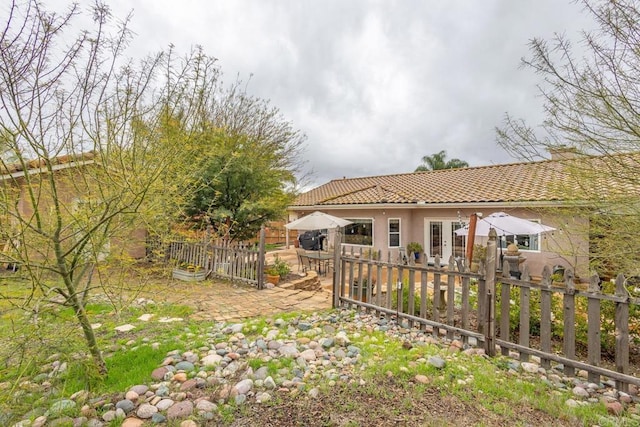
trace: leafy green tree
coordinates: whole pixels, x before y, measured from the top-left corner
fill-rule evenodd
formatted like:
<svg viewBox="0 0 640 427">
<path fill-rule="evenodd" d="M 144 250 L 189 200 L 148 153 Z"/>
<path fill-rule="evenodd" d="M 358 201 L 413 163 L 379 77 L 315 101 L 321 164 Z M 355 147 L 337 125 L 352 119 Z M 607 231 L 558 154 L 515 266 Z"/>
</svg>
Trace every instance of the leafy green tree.
<svg viewBox="0 0 640 427">
<path fill-rule="evenodd" d="M 186 213 L 203 225 L 211 225 L 220 235 L 239 240 L 253 238 L 265 222 L 282 218 L 284 211 L 293 198 L 293 193 L 289 190 L 295 182 L 295 177 L 292 171 L 280 165 L 281 150 L 273 150 L 268 146 L 271 142 L 243 134 L 233 134 L 220 130 L 211 133 L 207 139 L 211 146 L 211 155 L 206 155 L 201 167 L 194 173 L 197 180 L 192 199 L 187 203 Z"/>
<path fill-rule="evenodd" d="M 205 115 L 207 122 L 201 125 L 202 130 L 194 139 L 198 149 L 198 156 L 191 165 L 193 181 L 189 185 L 191 198 L 187 201 L 185 212 L 200 227 L 211 225 L 218 234 L 233 240 L 244 240 L 254 237 L 264 223 L 282 218 L 287 207 L 293 199 L 298 177 L 303 176 L 299 154 L 306 137 L 293 128 L 292 124 L 283 118 L 279 111 L 267 102 L 247 95 L 236 84 L 229 90 L 219 95 L 219 102 L 208 105 Z"/>
<path fill-rule="evenodd" d="M 470 165 L 465 161 L 455 158 L 449 160 L 445 160 L 447 156 L 445 149 L 439 152 L 431 155 L 424 156 L 422 159 L 423 164 L 419 166 L 415 169 L 416 172 L 423 171 L 446 169 L 461 168 L 465 168 Z"/>
<path fill-rule="evenodd" d="M 598 163 L 574 161 L 564 163 L 565 184 L 564 198 L 577 204 L 574 213 L 600 220 L 588 221 L 588 228 L 581 232 L 592 236 L 591 259 L 597 262 L 592 266 L 635 275 L 640 274 L 638 255 L 640 251 L 638 239 L 630 238 L 629 231 L 640 226 L 638 191 L 640 187 L 640 162 L 637 155 L 640 150 L 640 73 L 640 14 L 638 2 L 630 0 L 613 0 L 605 2 L 582 0 L 584 10 L 597 22 L 598 28 L 591 32 L 583 32 L 579 52 L 575 52 L 571 42 L 561 33 L 549 40 L 534 38 L 530 43 L 531 57 L 523 59 L 523 65 L 541 76 L 540 93 L 544 102 L 545 119 L 541 125 L 533 128 L 523 120 L 507 115 L 503 126 L 497 130 L 499 144 L 517 157 L 529 160 L 545 159 L 549 152 L 560 148 L 574 157 L 578 154 L 599 156 Z"/>
</svg>

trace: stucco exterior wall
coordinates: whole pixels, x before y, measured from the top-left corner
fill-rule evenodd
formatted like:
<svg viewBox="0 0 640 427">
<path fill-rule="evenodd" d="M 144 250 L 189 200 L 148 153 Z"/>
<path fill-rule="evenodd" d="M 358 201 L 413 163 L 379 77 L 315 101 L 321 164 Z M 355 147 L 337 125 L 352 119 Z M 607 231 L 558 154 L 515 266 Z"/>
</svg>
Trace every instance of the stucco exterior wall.
<svg viewBox="0 0 640 427">
<path fill-rule="evenodd" d="M 588 217 L 575 216 L 575 212 L 568 214 L 555 209 L 536 209 L 497 207 L 475 209 L 465 208 L 435 208 L 431 206 L 420 206 L 412 205 L 408 207 L 358 208 L 324 209 L 325 212 L 344 218 L 353 219 L 373 219 L 373 246 L 343 244 L 347 251 L 353 250 L 357 252 L 371 249 L 382 251 L 383 259 L 397 260 L 400 252 L 398 248 L 390 248 L 388 244 L 388 219 L 393 218 L 400 219 L 400 244 L 403 249 L 410 242 L 419 242 L 428 254 L 425 225 L 429 220 L 443 220 L 467 223 L 471 214 L 475 212 L 487 216 L 492 213 L 502 211 L 518 217 L 539 221 L 543 224 L 558 228 L 556 231 L 540 234 L 539 250 L 520 250 L 521 254 L 526 260 L 530 273 L 534 276 L 540 276 L 545 265 L 552 267 L 558 265 L 573 268 L 578 276 L 584 278 L 588 277 Z M 476 243 L 486 244 L 487 237 L 476 237 Z M 333 245 L 333 237 L 329 235 L 329 240 Z M 297 216 L 303 216 L 301 212 Z"/>
<path fill-rule="evenodd" d="M 83 173 L 82 168 L 96 166 L 83 166 L 55 171 L 54 176 L 58 200 L 61 207 L 62 215 L 73 212 L 78 203 L 92 199 L 92 193 L 91 174 Z M 22 176 L 2 181 L 4 195 L 8 206 L 16 206 L 16 214 L 23 218 L 28 218 L 34 214 L 34 203 L 30 196 L 26 179 Z M 109 252 L 125 253 L 130 257 L 138 259 L 146 256 L 146 230 L 136 227 L 124 231 L 126 236 L 111 239 L 105 247 L 105 255 Z M 29 179 L 38 211 L 41 215 L 41 220 L 45 223 L 44 228 L 51 229 L 56 218 L 50 214 L 54 205 L 47 173 L 30 175 Z M 29 257 L 33 259 L 42 259 L 51 255 L 46 252 L 43 247 L 37 240 L 38 235 L 28 236 L 29 244 L 25 247 L 30 253 Z M 17 220 L 13 217 L 9 217 L 7 221 L 10 223 L 9 228 L 16 225 Z M 63 230 L 72 236 L 73 230 Z M 8 235 L 12 232 L 6 229 L 4 235 Z M 72 241 L 71 236 L 67 241 Z M 47 225 L 50 220 L 51 226 Z"/>
</svg>

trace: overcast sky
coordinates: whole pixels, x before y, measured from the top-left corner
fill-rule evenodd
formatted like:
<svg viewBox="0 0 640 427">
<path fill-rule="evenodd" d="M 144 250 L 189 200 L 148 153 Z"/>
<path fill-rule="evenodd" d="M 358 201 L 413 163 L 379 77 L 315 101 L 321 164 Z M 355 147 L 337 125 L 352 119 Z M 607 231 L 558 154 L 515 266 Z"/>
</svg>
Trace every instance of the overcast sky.
<svg viewBox="0 0 640 427">
<path fill-rule="evenodd" d="M 250 78 L 248 90 L 251 94 L 271 101 L 295 127 L 307 135 L 305 155 L 307 169 L 315 171 L 312 181 L 316 186 L 335 178 L 411 172 L 420 164 L 421 157 L 445 150 L 449 158 L 460 158 L 476 166 L 516 161 L 497 146 L 494 128 L 500 125 L 506 112 L 535 124 L 541 121 L 541 104 L 536 88 L 539 78 L 531 70 L 520 68 L 520 58 L 528 54 L 527 42 L 534 37 L 551 38 L 555 32 L 565 33 L 577 43 L 580 29 L 594 26 L 580 6 L 568 0 L 398 1 L 317 0 L 106 0 L 115 16 L 123 17 L 133 9 L 132 28 L 137 35 L 128 53 L 132 57 L 164 49 L 171 43 L 183 54 L 197 44 L 218 60 L 227 81 Z M 58 7 L 69 3 L 64 0 L 45 0 L 45 4 Z"/>
</svg>

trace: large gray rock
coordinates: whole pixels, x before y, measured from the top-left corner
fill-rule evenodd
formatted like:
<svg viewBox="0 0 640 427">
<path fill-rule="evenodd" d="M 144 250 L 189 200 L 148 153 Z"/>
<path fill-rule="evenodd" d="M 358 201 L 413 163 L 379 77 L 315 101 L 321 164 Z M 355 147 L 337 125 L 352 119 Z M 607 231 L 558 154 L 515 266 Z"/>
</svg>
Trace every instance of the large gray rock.
<svg viewBox="0 0 640 427">
<path fill-rule="evenodd" d="M 254 372 L 254 379 L 259 380 L 264 380 L 268 375 L 268 368 L 265 366 L 263 366 L 259 368 Z"/>
<path fill-rule="evenodd" d="M 328 349 L 334 346 L 335 342 L 336 341 L 332 338 L 330 337 L 322 340 L 322 344 L 321 345 L 324 349 Z"/>
<path fill-rule="evenodd" d="M 299 322 L 297 326 L 301 331 L 307 331 L 311 329 L 312 328 L 312 324 L 311 323 L 303 322 Z"/>
<path fill-rule="evenodd" d="M 289 344 L 281 346 L 278 350 L 279 352 L 282 356 L 294 357 L 298 354 L 298 350 L 294 344 Z"/>
<path fill-rule="evenodd" d="M 433 356 L 428 359 L 428 363 L 438 369 L 442 369 L 446 366 L 446 361 L 443 359 L 437 356 Z"/>
<path fill-rule="evenodd" d="M 277 386 L 274 380 L 271 376 L 268 376 L 264 381 L 264 387 L 267 389 L 275 389 Z"/>
<path fill-rule="evenodd" d="M 188 361 L 180 361 L 182 362 L 178 362 L 175 366 L 176 370 L 183 370 L 188 372 L 192 371 L 196 368 L 195 367 L 193 363 Z"/>
<path fill-rule="evenodd" d="M 171 407 L 175 402 L 171 399 L 163 399 L 158 402 L 157 402 L 155 406 L 161 411 L 164 411 Z"/>
<path fill-rule="evenodd" d="M 143 419 L 147 419 L 151 418 L 154 414 L 158 412 L 158 408 L 155 406 L 151 405 L 147 403 L 142 403 L 138 408 L 136 412 L 136 414 L 139 418 Z"/>
<path fill-rule="evenodd" d="M 190 400 L 187 400 L 176 403 L 167 410 L 167 419 L 170 420 L 174 419 L 185 418 L 191 415 L 194 409 L 193 404 Z"/>
<path fill-rule="evenodd" d="M 196 405 L 196 410 L 197 410 L 201 412 L 216 412 L 218 408 L 216 404 L 207 400 L 200 400 Z"/>
<path fill-rule="evenodd" d="M 341 331 L 336 334 L 335 339 L 335 343 L 340 346 L 345 347 L 347 347 L 351 342 L 347 335 L 345 331 Z"/>
<path fill-rule="evenodd" d="M 206 367 L 213 367 L 218 365 L 223 359 L 224 358 L 220 355 L 216 354 L 212 354 L 205 356 L 201 361 L 202 365 Z"/>
<path fill-rule="evenodd" d="M 167 421 L 166 417 L 162 414 L 160 413 L 156 413 L 152 416 L 151 421 L 155 424 L 161 424 L 166 422 Z"/>
<path fill-rule="evenodd" d="M 239 382 L 235 385 L 235 388 L 239 395 L 240 394 L 246 394 L 252 389 L 253 385 L 253 380 L 249 379 L 246 379 Z"/>
<path fill-rule="evenodd" d="M 150 388 L 146 385 L 135 385 L 128 390 L 131 391 L 132 391 L 138 394 L 139 395 L 144 395 L 149 389 Z"/>
<path fill-rule="evenodd" d="M 131 400 L 127 399 L 123 399 L 123 400 L 117 402 L 116 404 L 116 408 L 119 408 L 123 410 L 127 414 L 132 411 L 135 407 L 135 405 Z"/>
</svg>

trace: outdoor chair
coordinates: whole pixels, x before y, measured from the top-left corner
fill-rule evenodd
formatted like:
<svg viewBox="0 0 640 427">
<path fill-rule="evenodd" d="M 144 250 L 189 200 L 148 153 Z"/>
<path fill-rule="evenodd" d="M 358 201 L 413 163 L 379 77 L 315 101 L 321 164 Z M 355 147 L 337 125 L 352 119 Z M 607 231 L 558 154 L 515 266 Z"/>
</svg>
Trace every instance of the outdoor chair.
<svg viewBox="0 0 640 427">
<path fill-rule="evenodd" d="M 314 270 L 313 269 L 309 258 L 305 253 L 304 255 L 300 255 L 301 260 L 301 264 L 303 267 L 303 271 L 305 272 Z"/>
<path fill-rule="evenodd" d="M 296 253 L 298 261 L 298 271 L 302 271 L 304 272 L 306 271 L 305 266 L 303 263 L 303 261 L 302 257 L 306 256 L 306 254 L 305 250 L 300 248 L 296 248 Z"/>
<path fill-rule="evenodd" d="M 326 260 L 325 265 L 325 274 L 328 274 L 329 272 L 334 270 L 334 261 L 333 252 L 327 252 L 332 255 L 330 259 Z"/>
</svg>

